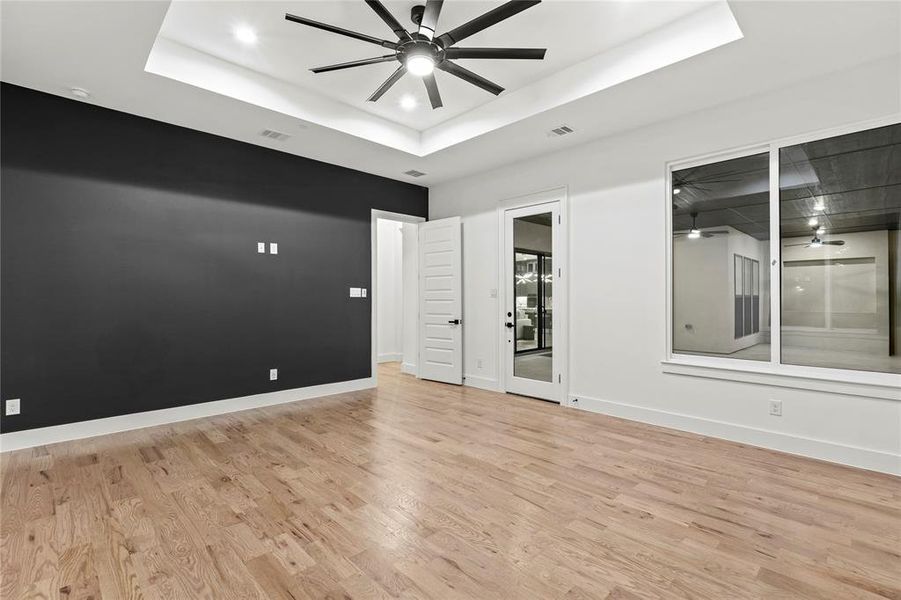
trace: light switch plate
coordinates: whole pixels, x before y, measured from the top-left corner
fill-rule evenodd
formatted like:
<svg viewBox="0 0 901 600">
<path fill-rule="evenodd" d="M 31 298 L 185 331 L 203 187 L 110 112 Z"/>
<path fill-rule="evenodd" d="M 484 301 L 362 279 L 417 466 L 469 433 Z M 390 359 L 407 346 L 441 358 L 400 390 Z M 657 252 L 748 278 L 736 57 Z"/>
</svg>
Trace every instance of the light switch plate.
<svg viewBox="0 0 901 600">
<path fill-rule="evenodd" d="M 349 295 L 351 298 L 355 298 L 362 297 L 362 292 L 361 288 L 357 287 L 352 287 L 350 288 L 349 289 Z"/>
<path fill-rule="evenodd" d="M 5 405 L 5 415 L 8 416 L 16 415 L 20 414 L 20 404 L 21 400 L 17 398 L 18 399 L 12 399 L 6 400 Z"/>
<path fill-rule="evenodd" d="M 257 252 L 260 253 L 265 254 L 266 252 L 266 246 L 265 242 L 258 242 L 257 245 Z"/>
<path fill-rule="evenodd" d="M 769 400 L 769 414 L 773 416 L 782 416 L 782 400 Z"/>
<path fill-rule="evenodd" d="M 269 372 L 269 377 L 270 381 L 274 381 L 278 379 L 278 369 L 270 369 Z"/>
<path fill-rule="evenodd" d="M 361 288 L 361 295 L 363 298 L 367 297 L 367 288 Z"/>
<path fill-rule="evenodd" d="M 270 243 L 269 246 L 269 250 L 270 254 L 274 255 L 278 254 L 278 244 L 276 243 Z"/>
</svg>

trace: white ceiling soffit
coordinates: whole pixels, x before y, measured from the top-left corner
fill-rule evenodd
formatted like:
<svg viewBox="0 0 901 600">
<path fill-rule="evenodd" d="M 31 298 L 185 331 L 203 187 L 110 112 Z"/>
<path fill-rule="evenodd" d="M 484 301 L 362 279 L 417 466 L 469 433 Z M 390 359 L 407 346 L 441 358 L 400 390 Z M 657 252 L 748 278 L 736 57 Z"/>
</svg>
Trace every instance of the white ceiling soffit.
<svg viewBox="0 0 901 600">
<path fill-rule="evenodd" d="M 480 74 L 508 83 L 508 90 L 496 98 L 458 82 L 439 79 L 448 110 L 421 107 L 416 115 L 401 111 L 396 102 L 388 103 L 384 97 L 378 106 L 363 100 L 386 76 L 385 68 L 363 67 L 336 79 L 308 74 L 308 67 L 367 57 L 374 53 L 362 43 L 284 21 L 284 12 L 291 11 L 340 26 L 378 35 L 380 21 L 368 22 L 373 16 L 364 3 L 348 2 L 262 3 L 228 2 L 201 3 L 178 0 L 172 1 L 145 65 L 145 71 L 414 155 L 423 157 L 610 88 L 742 38 L 742 33 L 726 1 L 625 3 L 545 2 L 499 25 L 497 34 L 487 29 L 471 46 L 547 46 L 549 60 L 558 44 L 560 51 L 551 71 L 534 61 L 477 61 Z M 251 53 L 237 51 L 227 24 L 239 24 L 243 14 L 270 24 L 271 57 L 263 43 Z M 600 45 L 592 39 L 605 36 L 570 36 L 571 25 L 561 34 L 558 23 L 581 21 L 581 31 L 592 31 L 595 25 L 581 19 L 616 17 L 599 11 L 617 11 L 620 32 L 617 45 Z M 465 20 L 495 6 L 497 2 L 460 2 L 448 2 L 446 7 L 461 6 L 470 13 Z M 388 2 L 388 7 L 402 23 L 410 2 Z M 516 20 L 530 14 L 532 21 L 522 21 L 531 34 L 515 36 Z M 420 83 L 412 76 L 406 76 L 406 87 Z M 623 24 L 623 9 L 631 10 L 630 19 Z M 529 79 L 529 72 L 543 75 L 538 79 Z M 454 16 L 445 9 L 441 20 Z M 200 30 L 209 22 L 211 31 Z M 584 58 L 585 52 L 601 51 Z"/>
</svg>

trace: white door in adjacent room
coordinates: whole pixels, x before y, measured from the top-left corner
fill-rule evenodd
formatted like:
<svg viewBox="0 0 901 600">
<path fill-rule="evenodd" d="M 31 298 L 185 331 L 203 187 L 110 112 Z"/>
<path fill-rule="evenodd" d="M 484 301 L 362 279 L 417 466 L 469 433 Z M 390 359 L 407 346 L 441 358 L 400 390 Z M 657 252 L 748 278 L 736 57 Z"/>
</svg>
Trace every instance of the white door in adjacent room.
<svg viewBox="0 0 901 600">
<path fill-rule="evenodd" d="M 419 225 L 420 308 L 419 363 L 418 374 L 420 378 L 455 384 L 462 384 L 462 326 L 462 255 L 461 220 L 459 216 L 426 222 Z"/>
</svg>

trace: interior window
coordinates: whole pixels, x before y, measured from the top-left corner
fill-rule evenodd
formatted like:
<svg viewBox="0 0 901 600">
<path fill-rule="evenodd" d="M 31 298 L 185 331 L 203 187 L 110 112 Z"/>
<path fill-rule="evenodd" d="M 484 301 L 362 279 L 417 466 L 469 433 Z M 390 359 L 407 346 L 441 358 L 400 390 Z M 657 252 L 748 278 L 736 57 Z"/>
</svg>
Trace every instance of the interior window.
<svg viewBox="0 0 901 600">
<path fill-rule="evenodd" d="M 901 373 L 901 240 L 898 233 L 901 216 L 901 125 L 893 125 L 782 148 L 780 152 L 780 228 L 782 252 L 782 362 L 786 364 Z"/>
<path fill-rule="evenodd" d="M 769 329 L 768 325 L 769 287 L 769 270 L 759 268 L 769 263 L 769 154 L 760 154 L 679 170 L 672 173 L 673 270 L 672 275 L 673 333 L 673 352 L 766 361 L 770 360 Z"/>
</svg>

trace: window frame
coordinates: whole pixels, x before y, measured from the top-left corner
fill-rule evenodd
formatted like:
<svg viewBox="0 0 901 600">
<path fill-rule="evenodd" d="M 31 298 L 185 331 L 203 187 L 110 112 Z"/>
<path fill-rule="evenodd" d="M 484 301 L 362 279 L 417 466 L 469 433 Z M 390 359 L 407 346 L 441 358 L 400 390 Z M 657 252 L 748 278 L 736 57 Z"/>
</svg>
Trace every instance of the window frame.
<svg viewBox="0 0 901 600">
<path fill-rule="evenodd" d="M 788 365 L 781 362 L 782 287 L 779 180 L 779 152 L 785 147 L 863 131 L 884 126 L 901 124 L 901 113 L 890 116 L 771 140 L 767 142 L 670 161 L 665 164 L 665 193 L 664 198 L 666 237 L 665 265 L 666 281 L 664 358 L 661 362 L 664 372 L 677 374 L 853 395 L 872 397 L 901 401 L 901 374 L 810 366 Z M 727 160 L 746 157 L 768 152 L 769 160 L 769 218 L 770 234 L 769 297 L 770 361 L 760 361 L 723 357 L 677 354 L 673 352 L 673 248 L 672 173 L 679 170 Z"/>
</svg>

